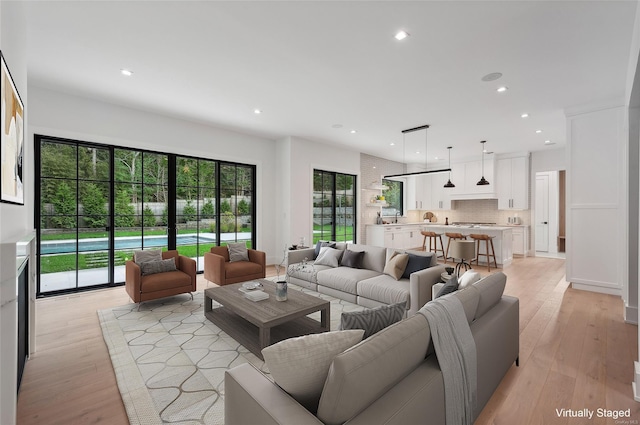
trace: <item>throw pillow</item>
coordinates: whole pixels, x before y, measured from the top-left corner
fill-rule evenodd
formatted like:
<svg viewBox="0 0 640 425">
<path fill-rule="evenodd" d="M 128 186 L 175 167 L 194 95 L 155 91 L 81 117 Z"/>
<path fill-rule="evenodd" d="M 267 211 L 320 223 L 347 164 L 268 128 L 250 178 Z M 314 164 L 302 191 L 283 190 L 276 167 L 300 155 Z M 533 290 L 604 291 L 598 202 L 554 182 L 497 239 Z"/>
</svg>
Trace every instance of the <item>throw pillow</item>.
<svg viewBox="0 0 640 425">
<path fill-rule="evenodd" d="M 335 248 L 337 244 L 326 241 L 318 241 L 316 244 L 314 254 L 314 259 L 317 258 L 320 252 L 321 248 L 327 246 L 333 248 Z"/>
<path fill-rule="evenodd" d="M 248 252 L 247 248 L 245 243 L 241 242 L 242 243 L 228 243 L 227 245 L 229 253 L 230 262 L 241 261 L 249 261 Z"/>
<path fill-rule="evenodd" d="M 263 349 L 262 353 L 266 364 L 276 384 L 277 384 L 311 412 L 315 414 L 323 388 L 331 363 L 336 355 L 357 344 L 363 339 L 364 330 L 348 330 L 322 333 L 287 339 Z"/>
<path fill-rule="evenodd" d="M 403 319 L 406 311 L 406 302 L 399 302 L 401 303 L 378 307 L 361 311 L 342 313 L 341 317 L 340 328 L 344 330 L 349 329 L 364 329 L 364 339 L 365 339 L 383 329 Z"/>
<path fill-rule="evenodd" d="M 170 258 L 165 260 L 144 262 L 145 263 L 140 264 L 141 274 L 144 276 L 153 274 L 166 272 L 173 271 L 177 270 L 176 265 L 174 258 Z"/>
<path fill-rule="evenodd" d="M 396 254 L 392 256 L 385 266 L 383 273 L 388 275 L 392 277 L 396 280 L 399 280 L 402 276 L 407 265 L 409 258 L 409 254 L 400 254 L 396 253 Z"/>
<path fill-rule="evenodd" d="M 440 297 L 447 294 L 455 292 L 458 288 L 459 285 L 457 276 L 454 274 L 445 284 L 436 295 L 436 298 Z"/>
<path fill-rule="evenodd" d="M 461 275 L 458 279 L 459 285 L 458 289 L 462 289 L 469 285 L 479 281 L 481 277 L 480 273 L 471 270 L 467 270 L 466 272 Z"/>
<path fill-rule="evenodd" d="M 140 250 L 134 252 L 134 262 L 139 265 L 145 262 L 156 261 L 161 261 L 162 257 L 161 250 Z"/>
<path fill-rule="evenodd" d="M 406 267 L 402 276 L 404 278 L 409 278 L 411 274 L 417 271 L 425 269 L 430 267 L 431 263 L 431 256 L 424 256 L 413 254 L 408 254 L 409 256 L 408 262 Z"/>
<path fill-rule="evenodd" d="M 324 265 L 332 267 L 338 267 L 340 259 L 344 251 L 325 246 L 321 248 L 318 256 L 314 262 L 315 265 Z"/>
<path fill-rule="evenodd" d="M 342 266 L 354 268 L 358 269 L 362 268 L 362 263 L 365 253 L 362 251 L 355 251 L 345 250 L 342 257 L 340 265 Z"/>
</svg>

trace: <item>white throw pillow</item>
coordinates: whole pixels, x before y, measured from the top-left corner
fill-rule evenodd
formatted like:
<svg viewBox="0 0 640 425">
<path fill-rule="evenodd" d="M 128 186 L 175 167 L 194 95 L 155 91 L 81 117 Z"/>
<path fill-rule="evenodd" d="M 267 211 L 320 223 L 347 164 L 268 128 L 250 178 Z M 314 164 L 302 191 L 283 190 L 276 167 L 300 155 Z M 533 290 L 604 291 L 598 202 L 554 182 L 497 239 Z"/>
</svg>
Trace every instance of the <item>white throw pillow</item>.
<svg viewBox="0 0 640 425">
<path fill-rule="evenodd" d="M 319 265 L 324 265 L 332 267 L 338 267 L 340 259 L 344 251 L 326 246 L 321 248 L 317 258 L 314 262 L 314 264 Z"/>
<path fill-rule="evenodd" d="M 480 280 L 481 278 L 481 274 L 472 270 L 468 270 L 460 276 L 458 280 L 459 284 L 459 285 L 458 289 L 462 289 L 467 286 L 472 284 Z"/>
<path fill-rule="evenodd" d="M 288 339 L 262 349 L 262 353 L 266 364 L 275 382 L 301 404 L 311 412 L 315 414 L 330 366 L 335 356 L 360 342 L 364 334 L 364 330 L 345 330 L 309 335 Z"/>
</svg>

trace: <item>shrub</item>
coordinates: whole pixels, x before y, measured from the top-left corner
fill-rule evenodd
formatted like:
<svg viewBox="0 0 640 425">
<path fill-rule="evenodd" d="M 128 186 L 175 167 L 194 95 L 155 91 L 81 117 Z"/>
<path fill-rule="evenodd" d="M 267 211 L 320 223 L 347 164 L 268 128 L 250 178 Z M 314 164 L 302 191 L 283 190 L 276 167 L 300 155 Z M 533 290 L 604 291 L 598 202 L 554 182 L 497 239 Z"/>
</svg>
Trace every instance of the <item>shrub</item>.
<svg viewBox="0 0 640 425">
<path fill-rule="evenodd" d="M 249 214 L 249 204 L 243 199 L 239 201 L 237 205 L 238 215 L 245 215 Z"/>
<path fill-rule="evenodd" d="M 126 190 L 122 190 L 117 193 L 116 198 L 114 209 L 115 209 L 115 227 L 135 227 L 135 211 L 134 207 L 130 203 L 130 199 L 128 194 Z"/>
<path fill-rule="evenodd" d="M 153 212 L 149 206 L 146 206 L 143 211 L 143 223 L 144 227 L 152 227 L 156 226 L 156 220 L 155 216 Z"/>
<path fill-rule="evenodd" d="M 98 187 L 98 186 L 92 183 L 88 183 L 85 187 L 84 192 L 82 196 L 83 212 L 85 222 L 88 226 L 93 228 L 104 227 L 106 226 L 106 219 L 107 211 L 105 205 L 106 201 L 104 196 Z"/>
<path fill-rule="evenodd" d="M 53 202 L 52 201 L 56 215 L 51 220 L 60 228 L 72 228 L 76 227 L 76 200 L 74 194 L 68 184 L 63 181 L 58 185 Z"/>
<path fill-rule="evenodd" d="M 210 201 L 205 202 L 201 210 L 201 218 L 209 219 L 214 218 L 215 214 L 213 203 L 209 200 Z"/>
<path fill-rule="evenodd" d="M 225 213 L 221 214 L 220 221 L 221 219 L 220 226 L 220 233 L 232 233 L 236 232 L 236 217 L 230 211 Z"/>
<path fill-rule="evenodd" d="M 229 201 L 224 200 L 226 201 L 222 201 L 220 205 L 220 210 L 221 214 L 230 213 L 232 213 L 231 205 L 230 205 Z"/>
<path fill-rule="evenodd" d="M 194 221 L 196 218 L 196 208 L 193 206 L 191 201 L 187 201 L 187 202 L 183 209 L 183 219 L 186 221 Z"/>
</svg>

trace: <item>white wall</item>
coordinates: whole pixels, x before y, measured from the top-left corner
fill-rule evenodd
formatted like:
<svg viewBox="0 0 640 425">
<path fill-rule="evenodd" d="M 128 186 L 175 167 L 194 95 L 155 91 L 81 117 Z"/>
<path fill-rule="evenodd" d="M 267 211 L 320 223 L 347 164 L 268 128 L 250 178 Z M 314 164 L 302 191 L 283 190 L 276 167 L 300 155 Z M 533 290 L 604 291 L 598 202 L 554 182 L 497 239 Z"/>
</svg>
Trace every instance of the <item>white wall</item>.
<svg viewBox="0 0 640 425">
<path fill-rule="evenodd" d="M 0 424 L 14 424 L 16 420 L 17 344 L 17 305 L 15 300 L 16 280 L 15 248 L 10 254 L 0 256 L 0 285 L 2 305 L 0 307 L 0 385 Z M 12 2 L 0 1 L 0 47 L 17 89 L 25 107 L 24 128 L 28 128 L 29 118 L 29 105 L 27 87 L 27 59 L 26 55 L 27 43 L 25 6 L 23 2 Z M 25 184 L 24 191 L 24 206 L 0 203 L 0 246 L 14 242 L 31 232 L 33 227 L 33 146 L 26 139 L 24 149 L 23 179 Z"/>
<path fill-rule="evenodd" d="M 279 171 L 282 175 L 280 180 L 285 188 L 284 192 L 289 194 L 289 199 L 278 203 L 277 207 L 279 211 L 278 215 L 283 231 L 279 240 L 280 258 L 282 255 L 282 248 L 293 243 L 297 243 L 300 237 L 305 237 L 307 245 L 311 245 L 313 238 L 312 204 L 313 198 L 313 169 L 357 175 L 357 197 L 362 196 L 360 189 L 360 153 L 295 137 L 289 137 L 278 142 L 278 152 L 279 162 L 284 168 Z M 289 161 L 289 170 L 285 169 L 287 157 Z M 288 181 L 284 181 L 288 172 L 289 176 Z M 356 211 L 357 218 L 360 212 Z M 358 225 L 358 231 L 362 227 Z"/>
<path fill-rule="evenodd" d="M 276 184 L 276 141 L 269 140 L 137 110 L 122 107 L 32 86 L 30 90 L 30 118 L 29 139 L 32 145 L 34 133 L 113 145 L 147 149 L 214 159 L 234 161 L 256 165 L 257 193 L 256 197 L 257 219 L 257 248 L 266 251 L 268 260 L 277 258 L 275 215 L 273 204 L 278 188 Z"/>
<path fill-rule="evenodd" d="M 553 171 L 566 170 L 566 159 L 565 148 L 558 148 L 546 150 L 531 152 L 531 175 L 534 180 L 536 172 Z"/>
<path fill-rule="evenodd" d="M 626 221 L 627 206 L 627 192 L 625 150 L 627 135 L 624 128 L 625 107 L 595 106 L 567 112 L 568 122 L 567 153 L 568 163 L 567 186 L 567 279 L 576 288 L 618 295 L 622 294 L 626 248 L 624 235 L 628 228 Z"/>
</svg>

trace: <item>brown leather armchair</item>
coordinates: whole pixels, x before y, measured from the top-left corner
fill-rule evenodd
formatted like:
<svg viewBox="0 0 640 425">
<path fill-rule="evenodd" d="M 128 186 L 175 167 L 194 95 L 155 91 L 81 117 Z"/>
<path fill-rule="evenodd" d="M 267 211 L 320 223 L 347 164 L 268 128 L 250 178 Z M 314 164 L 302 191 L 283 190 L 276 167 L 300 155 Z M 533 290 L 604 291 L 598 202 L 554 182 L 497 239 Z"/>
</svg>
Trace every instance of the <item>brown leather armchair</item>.
<svg viewBox="0 0 640 425">
<path fill-rule="evenodd" d="M 204 276 L 206 280 L 221 285 L 229 284 L 257 279 L 265 278 L 266 274 L 266 256 L 265 252 L 251 249 L 248 249 L 248 253 L 249 261 L 238 261 L 230 262 L 228 248 L 224 246 L 211 247 L 210 253 L 204 253 Z"/>
<path fill-rule="evenodd" d="M 179 254 L 176 250 L 162 252 L 162 259 L 175 258 L 177 271 L 172 271 L 153 274 L 143 276 L 139 265 L 130 260 L 125 263 L 125 288 L 131 299 L 136 303 L 175 295 L 185 293 L 190 293 L 196 291 L 196 264 L 195 260 Z"/>
</svg>

